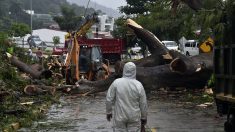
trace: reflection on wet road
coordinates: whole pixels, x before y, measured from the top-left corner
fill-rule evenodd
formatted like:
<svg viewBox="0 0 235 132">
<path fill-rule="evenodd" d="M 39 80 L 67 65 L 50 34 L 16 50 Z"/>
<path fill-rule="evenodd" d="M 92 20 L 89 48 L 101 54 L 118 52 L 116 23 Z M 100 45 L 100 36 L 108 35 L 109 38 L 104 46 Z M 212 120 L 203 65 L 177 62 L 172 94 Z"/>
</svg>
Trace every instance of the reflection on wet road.
<svg viewBox="0 0 235 132">
<path fill-rule="evenodd" d="M 23 128 L 18 131 L 37 131 L 42 132 L 46 131 L 53 132 L 73 131 L 80 132 L 112 132 L 111 123 L 106 120 L 105 107 L 105 92 L 94 97 L 89 96 L 87 97 L 75 97 L 67 96 L 60 99 L 61 103 L 53 105 L 48 112 L 45 119 L 40 120 L 34 123 L 31 128 Z M 148 123 L 147 127 L 152 128 L 158 132 L 219 132 L 223 131 L 223 123 L 226 117 L 220 118 L 215 118 L 216 113 L 216 109 L 214 105 L 207 108 L 197 108 L 184 105 L 180 103 L 175 103 L 175 101 L 156 98 L 152 98 L 148 100 L 149 107 L 148 116 Z"/>
</svg>

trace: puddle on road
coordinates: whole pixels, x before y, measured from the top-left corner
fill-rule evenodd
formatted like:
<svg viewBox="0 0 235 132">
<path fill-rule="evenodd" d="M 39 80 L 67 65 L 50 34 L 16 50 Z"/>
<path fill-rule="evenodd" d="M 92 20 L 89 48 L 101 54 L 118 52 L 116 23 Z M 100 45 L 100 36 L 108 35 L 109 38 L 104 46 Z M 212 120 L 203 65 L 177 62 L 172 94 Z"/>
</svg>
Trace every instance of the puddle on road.
<svg viewBox="0 0 235 132">
<path fill-rule="evenodd" d="M 102 94 L 95 97 L 78 97 L 74 98 L 68 97 L 63 97 L 59 100 L 62 103 L 53 105 L 51 107 L 46 115 L 45 119 L 40 120 L 34 123 L 31 128 L 23 128 L 19 130 L 19 132 L 32 131 L 42 132 L 46 131 L 53 132 L 55 131 L 60 132 L 68 131 L 91 132 L 112 132 L 111 123 L 106 120 L 105 107 L 105 94 Z M 180 104 L 176 104 L 175 101 L 163 100 L 156 99 L 154 100 L 148 100 L 149 107 L 148 116 L 148 128 L 153 128 L 157 129 L 157 132 L 167 132 L 171 131 L 178 132 L 188 132 L 186 131 L 195 132 L 218 132 L 223 131 L 223 125 L 225 118 L 215 119 L 216 111 L 215 107 L 212 107 L 204 109 L 186 108 Z"/>
<path fill-rule="evenodd" d="M 63 97 L 60 100 L 61 103 L 59 104 L 52 105 L 47 114 L 46 113 L 46 118 L 38 121 L 33 124 L 31 128 L 23 128 L 18 131 L 74 131 L 85 132 L 92 131 L 90 132 L 100 130 L 104 132 L 107 131 L 107 132 L 112 130 L 111 127 L 111 123 L 110 123 L 106 121 L 105 108 L 105 100 L 103 97 L 102 99 L 98 98 L 99 99 L 92 97 L 79 97 L 75 98 Z"/>
</svg>

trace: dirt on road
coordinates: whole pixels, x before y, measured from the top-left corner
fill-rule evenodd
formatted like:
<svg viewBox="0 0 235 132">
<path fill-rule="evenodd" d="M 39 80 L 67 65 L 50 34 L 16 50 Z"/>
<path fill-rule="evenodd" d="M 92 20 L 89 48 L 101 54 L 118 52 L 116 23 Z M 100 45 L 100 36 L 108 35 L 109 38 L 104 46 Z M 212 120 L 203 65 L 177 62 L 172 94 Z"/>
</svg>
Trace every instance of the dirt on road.
<svg viewBox="0 0 235 132">
<path fill-rule="evenodd" d="M 223 124 L 226 118 L 217 116 L 215 103 L 211 102 L 202 104 L 201 103 L 198 98 L 197 98 L 192 95 L 192 99 L 196 99 L 196 101 L 191 101 L 191 94 L 189 97 L 188 93 L 182 92 L 173 93 L 165 92 L 157 92 L 153 93 L 148 93 L 148 103 L 149 107 L 148 112 L 148 121 L 147 126 L 148 130 L 152 129 L 153 132 L 219 132 L 223 132 Z M 45 118 L 34 123 L 31 128 L 23 128 L 18 131 L 22 131 L 20 132 L 29 131 L 34 131 L 45 132 L 43 131 L 56 132 L 72 131 L 81 132 L 112 132 L 112 124 L 106 120 L 105 107 L 105 93 L 100 93 L 93 96 L 80 97 L 78 96 L 67 96 L 61 97 L 60 102 L 62 103 L 53 105 L 49 110 Z"/>
</svg>

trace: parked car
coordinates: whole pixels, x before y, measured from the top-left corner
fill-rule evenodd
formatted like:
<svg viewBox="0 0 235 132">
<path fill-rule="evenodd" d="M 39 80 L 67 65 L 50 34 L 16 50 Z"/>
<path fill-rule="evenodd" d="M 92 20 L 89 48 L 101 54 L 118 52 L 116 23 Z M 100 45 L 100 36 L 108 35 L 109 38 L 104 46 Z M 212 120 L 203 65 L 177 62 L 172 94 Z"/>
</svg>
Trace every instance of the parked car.
<svg viewBox="0 0 235 132">
<path fill-rule="evenodd" d="M 9 39 L 11 40 L 11 41 L 16 44 L 23 44 L 23 38 L 19 37 L 13 37 Z"/>
<path fill-rule="evenodd" d="M 37 47 L 43 49 L 45 49 L 47 46 L 45 42 L 41 40 L 39 36 L 35 35 L 30 36 L 27 40 L 27 41 L 30 47 Z"/>
<path fill-rule="evenodd" d="M 188 56 L 192 56 L 197 55 L 199 54 L 199 50 L 198 45 L 199 44 L 197 40 L 188 40 L 183 46 L 182 53 Z"/>
<path fill-rule="evenodd" d="M 130 54 L 136 54 L 140 52 L 141 48 L 142 47 L 137 46 L 136 47 L 132 47 L 131 50 L 132 53 Z"/>
<path fill-rule="evenodd" d="M 174 41 L 162 41 L 163 44 L 170 50 L 174 50 L 178 51 L 179 49 L 179 48 L 178 44 Z"/>
</svg>

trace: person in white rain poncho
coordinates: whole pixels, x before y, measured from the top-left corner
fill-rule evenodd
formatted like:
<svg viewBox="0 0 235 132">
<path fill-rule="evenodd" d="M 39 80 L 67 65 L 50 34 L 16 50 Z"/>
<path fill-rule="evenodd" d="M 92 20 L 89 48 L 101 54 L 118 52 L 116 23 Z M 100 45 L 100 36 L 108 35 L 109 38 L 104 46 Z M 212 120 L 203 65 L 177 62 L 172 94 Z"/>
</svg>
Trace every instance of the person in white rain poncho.
<svg viewBox="0 0 235 132">
<path fill-rule="evenodd" d="M 129 62 L 124 65 L 123 73 L 123 77 L 121 78 L 116 79 L 111 85 L 108 90 L 106 98 L 106 109 L 107 119 L 109 122 L 113 116 L 113 131 L 118 132 L 136 132 L 140 131 L 141 126 L 144 126 L 147 122 L 147 105 L 146 94 L 143 85 L 137 80 L 136 79 L 136 67 L 134 63 L 133 62 Z M 112 108 L 114 108 L 113 113 L 112 115 Z"/>
</svg>

